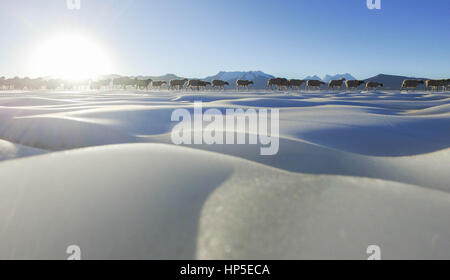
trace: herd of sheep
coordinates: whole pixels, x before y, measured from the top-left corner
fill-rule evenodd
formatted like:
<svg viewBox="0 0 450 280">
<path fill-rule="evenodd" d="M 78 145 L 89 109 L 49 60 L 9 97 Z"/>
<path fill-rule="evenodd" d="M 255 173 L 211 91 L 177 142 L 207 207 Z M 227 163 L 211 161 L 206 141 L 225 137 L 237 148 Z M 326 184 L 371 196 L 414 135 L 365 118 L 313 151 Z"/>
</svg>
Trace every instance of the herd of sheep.
<svg viewBox="0 0 450 280">
<path fill-rule="evenodd" d="M 289 80 L 284 78 L 274 78 L 268 80 L 268 88 L 272 90 L 274 86 L 279 90 L 285 89 L 288 90 L 292 88 L 299 89 L 304 83 L 307 90 L 314 89 L 319 89 L 323 86 L 327 85 L 325 82 L 318 80 L 301 80 L 293 79 Z M 415 90 L 421 84 L 425 84 L 425 89 L 428 90 L 430 89 L 438 92 L 441 88 L 444 91 L 449 90 L 450 86 L 450 79 L 434 80 L 426 80 L 426 81 L 415 79 L 408 79 L 404 80 L 402 85 L 401 90 Z M 356 90 L 359 86 L 364 85 L 366 90 L 373 90 L 384 86 L 383 84 L 375 81 L 351 80 L 347 80 L 344 78 L 337 80 L 332 80 L 328 83 L 328 89 L 337 89 L 342 90 L 344 86 L 349 90 Z"/>
<path fill-rule="evenodd" d="M 191 89 L 189 90 L 223 89 L 230 85 L 228 82 L 216 79 L 210 82 L 197 79 L 173 79 L 168 82 L 164 81 L 154 81 L 151 79 L 141 79 L 126 77 L 122 77 L 97 81 L 93 81 L 89 80 L 76 82 L 57 79 L 51 79 L 47 80 L 40 78 L 35 79 L 25 78 L 17 78 L 6 79 L 0 76 L 0 89 L 33 90 L 47 89 L 49 90 L 62 89 L 69 90 L 83 88 L 89 88 L 93 90 L 108 89 L 126 89 L 130 87 L 137 89 L 160 89 L 164 86 L 167 86 L 169 90 L 174 90 Z M 328 90 L 342 90 L 345 84 L 346 90 L 354 90 L 363 85 L 365 85 L 366 90 L 373 90 L 384 86 L 383 84 L 375 81 L 351 80 L 347 80 L 343 78 L 338 80 L 331 80 L 328 84 L 319 80 L 307 80 L 276 78 L 268 79 L 267 88 L 273 90 L 274 88 L 280 90 L 300 89 L 304 85 L 307 90 L 315 89 L 320 90 L 322 86 L 328 85 Z M 407 79 L 402 82 L 401 90 L 415 90 L 419 85 L 424 84 L 426 90 L 438 91 L 441 89 L 444 91 L 450 89 L 450 79 L 432 80 Z M 252 81 L 240 79 L 236 81 L 236 90 L 247 89 L 255 83 Z"/>
</svg>

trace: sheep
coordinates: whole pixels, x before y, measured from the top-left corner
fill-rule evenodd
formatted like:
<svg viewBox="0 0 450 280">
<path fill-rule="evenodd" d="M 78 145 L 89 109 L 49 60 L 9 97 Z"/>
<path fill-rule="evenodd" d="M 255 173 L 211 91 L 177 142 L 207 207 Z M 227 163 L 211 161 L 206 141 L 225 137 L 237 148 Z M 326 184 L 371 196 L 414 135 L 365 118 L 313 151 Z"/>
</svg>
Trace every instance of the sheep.
<svg viewBox="0 0 450 280">
<path fill-rule="evenodd" d="M 402 84 L 401 90 L 406 89 L 408 91 L 409 89 L 413 89 L 413 90 L 417 89 L 418 85 L 420 84 L 424 84 L 424 81 L 422 80 L 414 80 L 406 79 L 408 80 L 404 80 Z"/>
<path fill-rule="evenodd" d="M 169 89 L 177 89 L 181 90 L 188 81 L 188 79 L 174 79 L 169 82 Z"/>
<path fill-rule="evenodd" d="M 26 90 L 24 89 L 31 90 L 40 90 L 44 87 L 50 90 L 54 90 L 60 87 L 67 90 L 73 89 L 74 85 L 77 85 L 77 83 L 71 81 L 67 81 L 60 79 L 55 79 L 45 80 L 42 78 L 36 78 L 32 79 L 28 77 L 22 78 L 16 77 L 7 79 L 4 77 L 0 77 L 0 90 L 7 89 Z"/>
<path fill-rule="evenodd" d="M 212 83 L 212 87 L 214 90 L 217 86 L 220 89 L 224 89 L 227 84 L 228 87 L 229 83 L 228 82 L 221 80 L 213 80 Z"/>
<path fill-rule="evenodd" d="M 118 87 L 122 87 L 123 90 L 125 90 L 127 86 L 132 85 L 130 86 L 134 86 L 136 85 L 135 82 L 136 82 L 135 80 L 128 77 L 118 77 L 120 78 L 115 78 L 112 83 L 114 88 L 115 87 L 118 86 Z"/>
<path fill-rule="evenodd" d="M 62 81 L 58 79 L 51 79 L 46 81 L 46 88 L 49 90 L 55 90 L 59 87 L 61 86 Z"/>
<path fill-rule="evenodd" d="M 200 90 L 202 88 L 206 89 L 207 86 L 212 84 L 210 82 L 206 82 L 201 80 L 195 79 L 191 80 L 189 80 L 188 83 L 187 87 L 190 89 L 195 89 Z"/>
<path fill-rule="evenodd" d="M 144 80 L 137 80 L 136 84 L 136 88 L 143 89 L 149 90 L 148 89 L 149 85 L 152 83 L 152 79 L 148 79 Z"/>
<path fill-rule="evenodd" d="M 165 81 L 152 81 L 152 88 L 156 88 L 161 89 L 161 87 L 164 85 L 168 83 Z"/>
<path fill-rule="evenodd" d="M 86 86 L 90 85 L 88 80 L 70 81 L 67 80 L 63 81 L 65 91 L 66 90 L 72 90 L 76 89 L 79 90 L 86 89 Z M 39 81 L 39 77 L 36 82 L 36 79 L 30 81 L 30 86 L 34 88 L 35 89 L 39 89 L 42 87 L 43 83 L 42 81 Z M 108 80 L 108 84 L 105 86 L 111 86 L 111 80 Z"/>
<path fill-rule="evenodd" d="M 328 85 L 328 89 L 333 89 L 337 88 L 342 89 L 343 85 L 346 80 L 345 78 L 342 78 L 338 80 L 331 80 Z"/>
<path fill-rule="evenodd" d="M 211 86 L 211 82 L 203 81 L 199 81 L 199 87 L 204 89 L 205 91 L 209 85 L 210 86 Z"/>
<path fill-rule="evenodd" d="M 294 87 L 298 89 L 300 89 L 300 88 L 305 82 L 305 80 L 294 79 L 290 79 L 289 82 L 289 88 L 294 88 Z"/>
<path fill-rule="evenodd" d="M 99 90 L 110 85 L 111 84 L 111 80 L 110 80 L 106 79 L 108 80 L 91 81 L 90 85 L 90 89 L 93 90 Z"/>
<path fill-rule="evenodd" d="M 440 82 L 439 80 L 426 80 L 425 83 L 425 90 L 428 91 L 431 87 L 431 91 L 432 90 L 438 91 L 439 90 L 439 86 Z"/>
<path fill-rule="evenodd" d="M 346 84 L 346 88 L 349 90 L 356 89 L 361 85 L 366 83 L 365 81 L 359 80 L 348 80 L 344 83 Z"/>
<path fill-rule="evenodd" d="M 325 85 L 325 83 L 321 81 L 317 80 L 308 80 L 306 83 L 306 89 L 308 90 L 312 88 L 317 88 L 319 91 L 321 85 Z"/>
<path fill-rule="evenodd" d="M 278 86 L 279 90 L 282 90 L 284 86 L 287 89 L 285 90 L 289 90 L 289 80 L 288 80 L 284 78 L 280 78 L 279 82 L 280 80 L 279 87 Z"/>
<path fill-rule="evenodd" d="M 4 85 L 7 90 L 12 88 L 14 84 L 13 81 L 13 79 L 9 78 L 7 79 L 5 79 L 3 83 Z"/>
<path fill-rule="evenodd" d="M 266 86 L 272 90 L 273 90 L 273 86 L 276 86 L 278 90 L 282 90 L 283 87 L 285 87 L 287 91 L 289 88 L 289 82 L 287 79 L 283 78 L 272 78 L 268 80 L 268 86 Z"/>
<path fill-rule="evenodd" d="M 253 81 L 245 80 L 237 80 L 236 83 L 236 87 L 239 92 L 240 87 L 246 88 L 248 91 L 249 85 L 253 85 L 254 83 Z"/>
<path fill-rule="evenodd" d="M 446 91 L 448 88 L 450 84 L 450 79 L 442 79 L 440 83 L 441 88 L 442 86 L 443 91 Z"/>
<path fill-rule="evenodd" d="M 366 83 L 366 90 L 375 89 L 379 88 L 377 87 L 382 87 L 384 86 L 383 83 L 376 82 L 372 81 L 370 81 Z"/>
<path fill-rule="evenodd" d="M 113 79 L 113 89 L 114 87 L 123 86 L 122 84 L 123 78 L 121 77 L 119 78 L 117 78 Z"/>
<path fill-rule="evenodd" d="M 268 88 L 272 89 L 273 91 L 273 86 L 276 86 L 278 90 L 282 90 L 283 87 L 285 87 L 287 91 L 289 88 L 289 80 L 288 80 L 284 78 L 273 78 L 268 80 Z"/>
<path fill-rule="evenodd" d="M 447 79 L 442 79 L 440 82 L 440 87 L 442 87 L 442 90 L 445 91 L 446 91 L 446 88 L 447 90 L 449 84 L 449 80 Z"/>
<path fill-rule="evenodd" d="M 129 77 L 119 77 L 121 78 L 117 78 L 112 81 L 113 87 L 118 86 L 123 88 L 124 91 L 127 87 L 128 86 L 132 86 L 136 88 L 137 88 L 138 84 L 138 80 L 137 79 L 133 79 Z"/>
<path fill-rule="evenodd" d="M 430 88 L 435 91 L 439 91 L 439 88 L 443 87 L 442 88 L 444 92 L 447 89 L 448 85 L 448 80 L 443 79 L 441 80 L 427 80 L 425 83 L 425 90 L 429 90 Z"/>
<path fill-rule="evenodd" d="M 200 80 L 194 79 L 190 80 L 189 79 L 187 86 L 189 89 L 193 90 L 195 87 L 198 91 L 200 87 Z"/>
<path fill-rule="evenodd" d="M 273 86 L 278 86 L 280 83 L 280 78 L 271 78 L 273 79 L 269 79 L 267 82 L 267 88 L 271 88 L 269 89 L 273 90 Z"/>
<path fill-rule="evenodd" d="M 30 83 L 28 88 L 31 90 L 39 90 L 43 87 L 44 83 L 44 80 L 41 78 L 37 78 L 36 79 L 32 79 L 31 78 Z"/>
<path fill-rule="evenodd" d="M 279 78 L 272 78 L 268 80 L 267 88 L 271 89 L 272 90 L 273 90 L 273 86 L 278 84 L 278 83 L 277 79 Z"/>
<path fill-rule="evenodd" d="M 12 83 L 12 79 L 10 78 L 6 79 L 3 81 L 3 84 L 6 90 L 11 89 Z"/>
<path fill-rule="evenodd" d="M 26 86 L 26 84 L 29 79 L 28 77 L 27 77 L 23 79 L 17 77 L 15 78 L 14 79 L 14 88 L 20 90 L 24 90 Z"/>
</svg>

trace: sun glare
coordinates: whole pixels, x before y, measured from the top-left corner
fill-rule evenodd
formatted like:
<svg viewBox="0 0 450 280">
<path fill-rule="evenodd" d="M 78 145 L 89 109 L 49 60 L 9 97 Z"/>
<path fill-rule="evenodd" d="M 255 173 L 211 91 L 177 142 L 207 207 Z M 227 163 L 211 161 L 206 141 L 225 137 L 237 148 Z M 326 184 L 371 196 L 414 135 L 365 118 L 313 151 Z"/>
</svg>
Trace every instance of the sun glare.
<svg viewBox="0 0 450 280">
<path fill-rule="evenodd" d="M 113 63 L 111 59 L 104 48 L 93 40 L 81 35 L 61 35 L 53 38 L 45 42 L 34 51 L 31 58 L 31 64 L 32 72 L 37 76 L 50 76 L 72 80 L 80 80 L 89 78 L 104 74 L 108 74 L 114 72 Z"/>
</svg>

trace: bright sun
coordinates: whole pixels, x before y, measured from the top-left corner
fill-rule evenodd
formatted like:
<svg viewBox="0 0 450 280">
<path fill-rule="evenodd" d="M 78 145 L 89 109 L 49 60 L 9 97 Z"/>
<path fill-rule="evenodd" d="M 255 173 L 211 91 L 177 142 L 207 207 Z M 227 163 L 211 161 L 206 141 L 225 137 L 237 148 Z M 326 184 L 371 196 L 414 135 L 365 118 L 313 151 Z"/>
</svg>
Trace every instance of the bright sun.
<svg viewBox="0 0 450 280">
<path fill-rule="evenodd" d="M 32 71 L 37 76 L 52 76 L 65 79 L 74 80 L 80 80 L 94 77 L 98 75 L 111 73 L 114 71 L 113 67 L 113 63 L 111 59 L 104 48 L 94 41 L 85 36 L 72 34 L 74 35 L 65 35 L 57 36 L 47 41 L 38 47 L 31 56 L 31 65 Z"/>
</svg>

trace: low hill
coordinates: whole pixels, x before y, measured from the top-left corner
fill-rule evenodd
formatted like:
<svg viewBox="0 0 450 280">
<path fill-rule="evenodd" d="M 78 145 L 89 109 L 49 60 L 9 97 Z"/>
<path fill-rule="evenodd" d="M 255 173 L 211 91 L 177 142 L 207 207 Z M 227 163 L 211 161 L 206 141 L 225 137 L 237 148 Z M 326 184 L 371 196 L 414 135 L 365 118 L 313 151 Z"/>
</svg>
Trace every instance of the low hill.
<svg viewBox="0 0 450 280">
<path fill-rule="evenodd" d="M 427 78 L 420 78 L 403 76 L 391 75 L 384 74 L 380 74 L 373 77 L 364 80 L 367 81 L 373 81 L 381 83 L 384 85 L 383 89 L 397 90 L 401 88 L 402 84 L 405 79 L 418 79 L 427 80 Z M 417 89 L 425 89 L 424 85 L 420 85 Z"/>
</svg>

